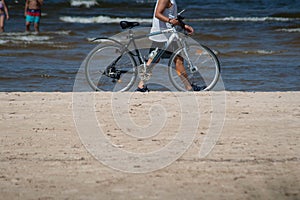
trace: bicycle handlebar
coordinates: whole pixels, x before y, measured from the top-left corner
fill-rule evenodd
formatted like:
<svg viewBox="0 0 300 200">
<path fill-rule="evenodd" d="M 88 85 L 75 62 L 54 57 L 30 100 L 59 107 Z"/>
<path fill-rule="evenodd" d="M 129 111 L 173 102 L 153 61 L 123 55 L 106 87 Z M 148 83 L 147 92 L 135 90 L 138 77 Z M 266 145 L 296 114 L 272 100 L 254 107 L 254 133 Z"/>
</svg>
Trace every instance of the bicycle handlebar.
<svg viewBox="0 0 300 200">
<path fill-rule="evenodd" d="M 185 23 L 183 22 L 184 18 L 181 14 L 186 11 L 185 10 L 185 9 L 181 11 L 177 14 L 176 21 L 177 19 L 181 27 L 185 30 Z M 172 25 L 173 27 L 175 26 L 173 25 Z"/>
<path fill-rule="evenodd" d="M 182 15 L 182 13 L 186 11 L 185 9 L 183 10 L 177 14 L 177 16 L 176 20 L 178 20 L 179 24 L 179 25 L 183 30 L 185 35 L 189 34 L 188 33 L 186 29 L 185 30 L 185 25 L 187 25 L 183 22 L 184 18 Z M 174 25 L 173 26 L 174 28 Z"/>
</svg>

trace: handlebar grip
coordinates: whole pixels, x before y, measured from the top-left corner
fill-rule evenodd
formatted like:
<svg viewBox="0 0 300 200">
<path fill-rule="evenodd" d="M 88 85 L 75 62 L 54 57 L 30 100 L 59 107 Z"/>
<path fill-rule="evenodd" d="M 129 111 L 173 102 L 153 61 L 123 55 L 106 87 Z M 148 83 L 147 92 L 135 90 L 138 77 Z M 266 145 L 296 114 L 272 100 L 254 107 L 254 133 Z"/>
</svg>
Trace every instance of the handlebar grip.
<svg viewBox="0 0 300 200">
<path fill-rule="evenodd" d="M 184 29 L 185 25 L 185 23 L 183 21 L 184 17 L 181 16 L 179 15 L 178 14 L 177 19 L 179 22 L 181 27 Z"/>
</svg>

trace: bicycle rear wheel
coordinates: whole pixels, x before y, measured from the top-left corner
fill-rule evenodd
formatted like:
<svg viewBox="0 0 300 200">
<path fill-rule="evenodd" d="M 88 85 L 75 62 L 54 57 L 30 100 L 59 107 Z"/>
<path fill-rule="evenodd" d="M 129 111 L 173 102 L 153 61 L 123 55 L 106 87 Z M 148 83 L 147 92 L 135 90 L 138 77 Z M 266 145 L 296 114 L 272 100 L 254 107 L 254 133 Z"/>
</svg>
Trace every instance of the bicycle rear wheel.
<svg viewBox="0 0 300 200">
<path fill-rule="evenodd" d="M 117 44 L 111 44 L 109 45 L 100 45 L 93 50 L 88 56 L 86 60 L 85 67 L 85 73 L 87 80 L 89 84 L 94 90 L 99 91 L 125 91 L 131 88 L 135 81 L 137 76 L 137 72 L 136 63 L 129 51 L 124 51 L 122 46 Z"/>
<path fill-rule="evenodd" d="M 169 77 L 173 85 L 180 91 L 186 91 L 186 85 L 183 83 L 187 81 L 191 84 L 201 87 L 203 91 L 211 90 L 216 84 L 219 78 L 220 72 L 220 64 L 218 59 L 214 53 L 207 47 L 202 45 L 191 45 L 187 47 L 187 50 L 185 54 L 184 48 L 179 49 L 174 53 L 169 62 Z M 183 57 L 185 69 L 186 70 L 187 80 L 183 81 L 178 75 L 175 65 L 174 61 L 177 55 Z M 188 59 L 191 61 L 193 67 L 198 68 L 194 72 L 190 70 L 190 65 Z"/>
</svg>

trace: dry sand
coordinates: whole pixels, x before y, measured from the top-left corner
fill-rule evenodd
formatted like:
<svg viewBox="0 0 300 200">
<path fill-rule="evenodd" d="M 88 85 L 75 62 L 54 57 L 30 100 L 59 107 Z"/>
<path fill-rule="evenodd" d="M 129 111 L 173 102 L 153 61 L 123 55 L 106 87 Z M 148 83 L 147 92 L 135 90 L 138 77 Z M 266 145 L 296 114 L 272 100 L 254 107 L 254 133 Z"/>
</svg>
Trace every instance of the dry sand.
<svg viewBox="0 0 300 200">
<path fill-rule="evenodd" d="M 226 92 L 226 114 L 223 128 L 219 139 L 213 149 L 207 157 L 200 159 L 199 154 L 200 147 L 208 133 L 209 126 L 212 113 L 219 110 L 213 110 L 208 106 L 211 98 L 210 92 L 196 93 L 201 115 L 201 120 L 193 143 L 188 150 L 179 159 L 168 166 L 153 172 L 137 174 L 121 172 L 104 165 L 92 156 L 83 145 L 76 130 L 72 110 L 72 93 L 0 93 L 0 126 L 1 130 L 0 143 L 0 199 L 300 199 L 300 92 L 271 92 L 267 93 L 235 92 Z M 151 92 L 147 94 L 135 94 L 130 104 L 128 113 L 138 123 L 149 122 L 147 110 L 154 102 L 158 103 L 163 100 L 170 114 L 166 116 L 168 122 L 160 135 L 147 139 L 128 140 L 120 133 L 110 109 L 112 93 L 97 93 L 95 98 L 97 103 L 96 110 L 99 120 L 104 126 L 104 131 L 107 137 L 119 147 L 131 151 L 145 152 L 158 148 L 170 141 L 180 122 L 180 110 L 170 105 L 176 105 L 176 98 L 169 92 Z M 188 95 L 187 92 L 179 95 Z"/>
</svg>

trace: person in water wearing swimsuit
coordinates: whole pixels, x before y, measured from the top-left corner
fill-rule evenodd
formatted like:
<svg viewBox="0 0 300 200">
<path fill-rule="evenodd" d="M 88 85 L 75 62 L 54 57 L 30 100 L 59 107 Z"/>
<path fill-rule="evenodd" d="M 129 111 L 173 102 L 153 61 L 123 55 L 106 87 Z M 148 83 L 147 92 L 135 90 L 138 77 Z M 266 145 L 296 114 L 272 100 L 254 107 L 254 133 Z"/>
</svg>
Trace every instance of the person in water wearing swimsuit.
<svg viewBox="0 0 300 200">
<path fill-rule="evenodd" d="M 6 5 L 5 0 L 0 0 L 0 32 L 4 32 L 4 27 L 5 19 L 5 17 L 7 21 L 9 19 L 9 15 L 7 6 Z"/>
<path fill-rule="evenodd" d="M 26 20 L 26 31 L 29 32 L 30 30 L 30 26 L 32 22 L 34 25 L 35 32 L 39 32 L 39 26 L 41 14 L 41 7 L 43 4 L 43 0 L 26 0 L 25 7 L 25 13 L 24 13 Z"/>
<path fill-rule="evenodd" d="M 173 26 L 182 25 L 185 30 L 190 34 L 193 34 L 194 31 L 192 27 L 186 24 L 182 24 L 176 19 L 178 14 L 177 11 L 177 5 L 175 0 L 157 0 L 154 12 L 151 31 L 152 32 L 160 31 L 169 28 Z M 188 79 L 186 71 L 183 62 L 184 64 L 182 56 L 177 56 L 175 60 L 176 72 L 183 82 L 187 90 L 192 91 L 199 91 L 203 88 L 198 86 L 190 83 Z M 157 48 L 160 50 L 163 49 L 165 44 L 168 39 L 165 35 L 157 35 L 149 38 L 153 41 L 150 51 L 152 51 Z M 163 53 L 162 58 L 170 58 L 172 54 L 178 47 L 177 43 L 173 42 L 167 50 Z M 141 80 L 136 91 L 141 92 L 145 92 L 149 91 L 143 80 Z M 148 59 L 147 67 L 156 63 L 151 63 L 153 59 Z"/>
</svg>

